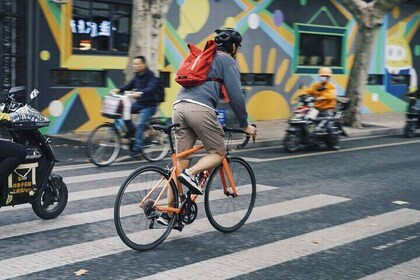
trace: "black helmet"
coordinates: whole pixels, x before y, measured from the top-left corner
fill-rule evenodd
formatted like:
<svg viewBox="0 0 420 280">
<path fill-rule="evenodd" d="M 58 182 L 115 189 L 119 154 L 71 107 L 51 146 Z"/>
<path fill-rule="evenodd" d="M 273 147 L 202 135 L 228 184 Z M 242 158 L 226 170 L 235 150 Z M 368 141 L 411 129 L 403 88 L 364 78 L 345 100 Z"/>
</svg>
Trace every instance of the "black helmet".
<svg viewBox="0 0 420 280">
<path fill-rule="evenodd" d="M 214 39 L 218 47 L 222 46 L 230 48 L 230 46 L 234 43 L 240 45 L 242 41 L 242 36 L 236 29 L 232 28 L 226 28 L 222 29 L 219 29 L 215 30 L 215 39 Z"/>
</svg>

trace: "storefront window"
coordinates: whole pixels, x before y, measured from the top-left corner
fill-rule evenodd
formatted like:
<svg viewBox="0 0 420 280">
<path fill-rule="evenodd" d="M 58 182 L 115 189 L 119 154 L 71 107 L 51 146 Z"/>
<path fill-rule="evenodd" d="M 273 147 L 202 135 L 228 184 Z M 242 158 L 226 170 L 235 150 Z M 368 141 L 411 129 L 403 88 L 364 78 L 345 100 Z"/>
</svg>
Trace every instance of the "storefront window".
<svg viewBox="0 0 420 280">
<path fill-rule="evenodd" d="M 295 31 L 297 42 L 295 49 L 296 55 L 294 59 L 295 73 L 316 73 L 321 66 L 331 67 L 334 73 L 342 74 L 344 70 L 345 57 L 344 52 L 346 29 L 341 27 L 300 24 L 295 24 Z"/>
<path fill-rule="evenodd" d="M 70 23 L 73 36 L 73 49 L 75 53 L 84 52 L 127 52 L 129 43 L 130 35 L 131 1 L 125 0 L 115 1 L 97 0 L 73 0 L 73 17 Z"/>
<path fill-rule="evenodd" d="M 55 69 L 50 70 L 50 86 L 53 87 L 106 87 L 106 71 L 81 70 L 73 70 Z"/>
</svg>

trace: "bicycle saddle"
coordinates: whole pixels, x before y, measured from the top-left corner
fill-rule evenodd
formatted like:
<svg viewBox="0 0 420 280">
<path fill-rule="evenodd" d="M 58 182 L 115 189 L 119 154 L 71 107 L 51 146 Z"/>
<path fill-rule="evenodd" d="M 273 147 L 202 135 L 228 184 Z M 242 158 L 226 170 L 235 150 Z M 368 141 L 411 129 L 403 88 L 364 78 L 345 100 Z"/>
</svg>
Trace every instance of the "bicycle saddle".
<svg viewBox="0 0 420 280">
<path fill-rule="evenodd" d="M 171 134 L 169 133 L 174 129 L 172 128 L 179 127 L 180 127 L 180 124 L 176 123 L 172 124 L 166 125 L 152 125 L 152 128 L 156 130 L 161 131 L 167 134 Z"/>
</svg>

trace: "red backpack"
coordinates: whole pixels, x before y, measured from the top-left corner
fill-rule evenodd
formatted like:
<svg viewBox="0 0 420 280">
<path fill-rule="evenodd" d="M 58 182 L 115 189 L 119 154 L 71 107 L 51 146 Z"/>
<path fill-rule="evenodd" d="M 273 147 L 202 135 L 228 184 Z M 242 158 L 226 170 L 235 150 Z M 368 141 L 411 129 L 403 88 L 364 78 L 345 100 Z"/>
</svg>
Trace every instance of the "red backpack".
<svg viewBox="0 0 420 280">
<path fill-rule="evenodd" d="M 224 99 L 229 102 L 229 100 L 226 89 L 224 85 L 223 79 L 215 78 L 208 78 L 207 76 L 209 72 L 215 55 L 217 50 L 217 46 L 214 40 L 208 40 L 203 51 L 194 45 L 189 43 L 188 47 L 190 51 L 187 57 L 184 59 L 179 68 L 176 75 L 175 81 L 184 87 L 191 87 L 195 86 L 200 85 L 207 81 L 215 81 L 221 83 L 221 88 Z"/>
</svg>

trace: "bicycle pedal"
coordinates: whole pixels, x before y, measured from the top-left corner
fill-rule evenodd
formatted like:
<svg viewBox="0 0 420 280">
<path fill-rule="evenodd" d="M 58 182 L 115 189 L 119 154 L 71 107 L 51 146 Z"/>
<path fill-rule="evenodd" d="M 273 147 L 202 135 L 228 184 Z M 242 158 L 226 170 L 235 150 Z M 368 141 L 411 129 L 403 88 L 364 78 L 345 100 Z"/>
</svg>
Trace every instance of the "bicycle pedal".
<svg viewBox="0 0 420 280">
<path fill-rule="evenodd" d="M 183 229 L 184 225 L 177 223 L 178 224 L 174 224 L 172 227 L 172 229 L 175 229 L 181 232 Z"/>
</svg>

